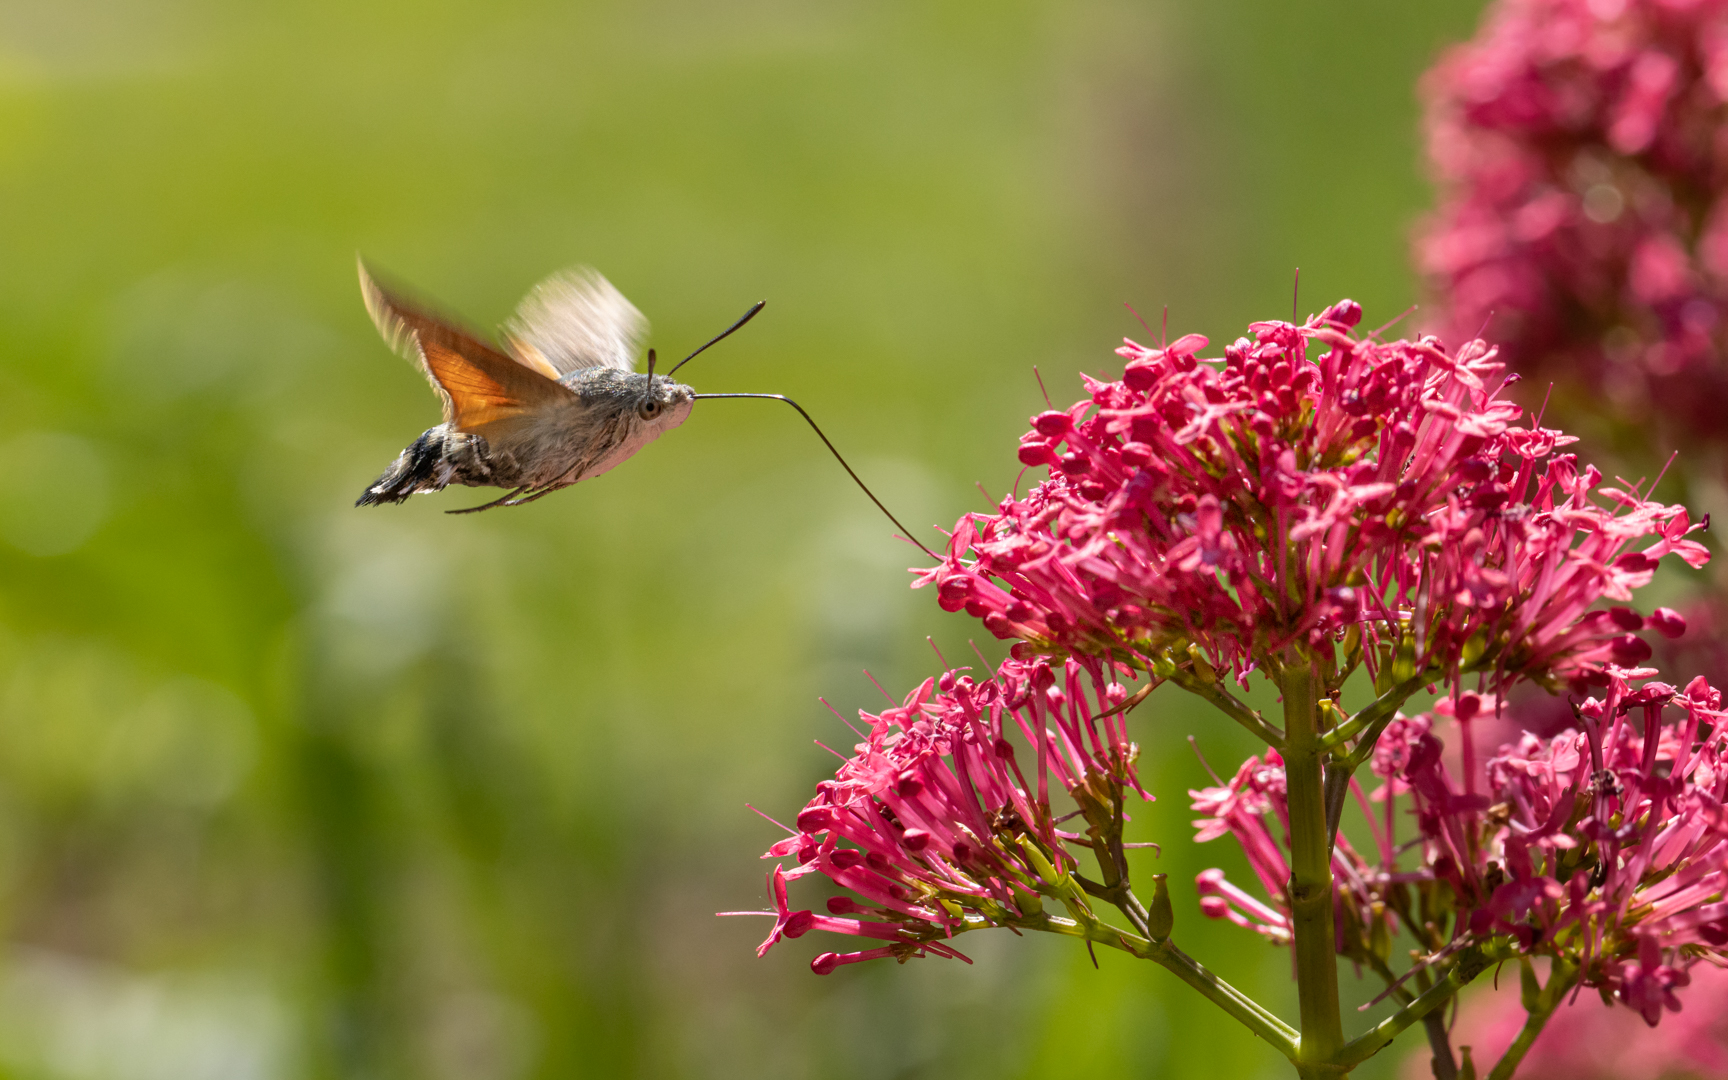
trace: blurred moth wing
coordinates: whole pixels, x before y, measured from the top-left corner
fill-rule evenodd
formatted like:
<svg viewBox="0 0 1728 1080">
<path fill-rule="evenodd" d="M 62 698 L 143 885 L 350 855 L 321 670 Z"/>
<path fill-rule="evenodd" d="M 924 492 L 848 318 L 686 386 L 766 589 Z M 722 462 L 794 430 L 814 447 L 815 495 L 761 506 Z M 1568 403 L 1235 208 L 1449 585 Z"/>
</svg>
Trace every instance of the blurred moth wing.
<svg viewBox="0 0 1728 1080">
<path fill-rule="evenodd" d="M 517 361 L 556 380 L 583 369 L 599 367 L 631 374 L 648 336 L 649 322 L 612 284 L 591 268 L 581 267 L 552 276 L 539 284 L 528 294 L 504 328 L 508 347 Z"/>
<path fill-rule="evenodd" d="M 540 410 L 580 401 L 576 394 L 548 374 L 496 350 L 440 318 L 428 314 L 382 288 L 362 263 L 359 270 L 365 304 L 377 328 L 393 349 L 417 364 L 442 401 L 444 423 L 459 432 L 498 439 Z"/>
</svg>

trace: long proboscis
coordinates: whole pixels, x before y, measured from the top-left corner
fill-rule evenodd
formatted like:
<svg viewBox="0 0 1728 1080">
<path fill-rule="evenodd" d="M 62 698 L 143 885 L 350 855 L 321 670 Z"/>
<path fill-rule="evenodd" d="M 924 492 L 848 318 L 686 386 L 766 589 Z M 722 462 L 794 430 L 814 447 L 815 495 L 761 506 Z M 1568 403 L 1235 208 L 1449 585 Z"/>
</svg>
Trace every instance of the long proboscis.
<svg viewBox="0 0 1728 1080">
<path fill-rule="evenodd" d="M 666 373 L 667 378 L 674 374 L 677 370 L 701 353 L 741 328 L 765 307 L 766 300 L 760 300 L 748 310 L 740 319 L 727 329 L 706 343 L 682 360 Z"/>
<path fill-rule="evenodd" d="M 761 393 L 705 393 L 694 395 L 698 399 L 747 398 L 775 400 L 784 402 L 796 410 L 805 420 L 857 485 L 883 514 L 901 531 L 904 536 L 931 558 L 940 561 L 942 557 L 938 555 L 917 539 L 887 508 L 866 485 L 804 408 L 785 395 Z"/>
</svg>

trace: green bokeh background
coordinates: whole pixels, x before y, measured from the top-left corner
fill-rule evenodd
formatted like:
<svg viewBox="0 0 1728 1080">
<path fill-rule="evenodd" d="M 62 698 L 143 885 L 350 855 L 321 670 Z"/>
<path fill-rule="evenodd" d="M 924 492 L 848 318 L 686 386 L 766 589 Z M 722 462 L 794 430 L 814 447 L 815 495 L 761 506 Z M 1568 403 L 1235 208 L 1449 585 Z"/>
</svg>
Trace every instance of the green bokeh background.
<svg viewBox="0 0 1728 1080">
<path fill-rule="evenodd" d="M 866 667 L 898 694 L 937 668 L 924 636 L 963 656 L 973 625 L 905 587 L 917 562 L 790 411 L 762 402 L 703 403 L 684 427 L 617 471 L 524 509 L 448 518 L 471 491 L 356 511 L 353 497 L 437 413 L 432 394 L 375 336 L 354 287 L 356 250 L 482 327 L 496 324 L 541 275 L 578 261 L 598 265 L 651 317 L 662 354 L 686 352 L 762 296 L 770 307 L 747 331 L 685 370 L 699 390 L 783 391 L 801 401 L 908 524 L 950 523 L 1014 480 L 1013 441 L 1041 400 L 1031 367 L 1066 401 L 1136 325 L 1121 302 L 1219 343 L 1290 308 L 1291 270 L 1300 264 L 1305 312 L 1349 294 L 1382 323 L 1415 299 L 1405 239 L 1424 203 L 1413 82 L 1441 45 L 1471 31 L 1477 0 L 1404 6 L 1364 0 L 1006 3 L 783 2 L 217 3 L 206 0 L 0 0 L 0 1072 L 15 1077 L 264 1080 L 279 1078 L 1284 1076 L 1282 1062 L 1157 968 L 1047 940 L 970 938 L 975 967 L 933 960 L 811 975 L 812 937 L 754 957 L 767 922 L 711 915 L 765 904 L 758 854 L 777 834 L 743 804 L 790 815 L 833 762 L 812 740 L 848 741 L 817 695 L 848 712 L 872 701 Z M 1162 694 L 1135 715 L 1155 804 L 1134 823 L 1139 838 L 1163 840 L 1186 948 L 1292 1015 L 1287 959 L 1194 909 L 1193 873 L 1236 854 L 1189 844 L 1185 792 L 1204 778 L 1182 739 L 1192 732 L 1222 768 L 1250 749 L 1222 722 Z M 1394 1073 L 1393 1054 L 1358 1075 Z"/>
</svg>

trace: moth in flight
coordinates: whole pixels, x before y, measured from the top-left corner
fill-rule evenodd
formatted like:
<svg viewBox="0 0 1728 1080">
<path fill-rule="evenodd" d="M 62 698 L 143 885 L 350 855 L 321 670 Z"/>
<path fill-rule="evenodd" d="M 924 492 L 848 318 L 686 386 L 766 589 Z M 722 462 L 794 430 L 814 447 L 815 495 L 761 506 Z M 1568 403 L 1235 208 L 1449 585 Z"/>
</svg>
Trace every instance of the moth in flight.
<svg viewBox="0 0 1728 1080">
<path fill-rule="evenodd" d="M 647 350 L 647 373 L 637 374 L 634 363 L 649 330 L 646 318 L 614 287 L 593 269 L 581 268 L 556 274 L 534 287 L 505 326 L 503 343 L 496 346 L 382 287 L 361 260 L 358 275 L 367 310 L 387 343 L 419 366 L 443 404 L 443 422 L 420 435 L 358 499 L 357 506 L 404 502 L 410 495 L 441 490 L 452 484 L 509 489 L 492 502 L 448 512 L 458 514 L 527 503 L 613 468 L 688 417 L 696 399 L 779 399 L 796 409 L 867 496 L 914 543 L 935 558 L 874 496 L 804 409 L 785 395 L 756 393 L 701 394 L 671 378 L 680 367 L 748 322 L 766 305 L 761 300 L 732 325 L 661 375 L 655 375 L 656 351 Z"/>
<path fill-rule="evenodd" d="M 691 388 L 653 371 L 656 356 L 650 349 L 646 375 L 634 369 L 648 330 L 647 320 L 617 289 L 595 271 L 583 267 L 551 276 L 533 289 L 504 328 L 504 341 L 496 346 L 382 287 L 361 261 L 358 274 L 367 309 L 386 342 L 420 367 L 443 404 L 443 421 L 412 442 L 358 500 L 357 506 L 401 502 L 416 493 L 438 491 L 452 484 L 508 488 L 503 497 L 458 513 L 527 503 L 559 489 L 608 471 L 687 418 L 697 396 Z M 743 325 L 764 306 L 760 302 L 709 346 Z"/>
</svg>

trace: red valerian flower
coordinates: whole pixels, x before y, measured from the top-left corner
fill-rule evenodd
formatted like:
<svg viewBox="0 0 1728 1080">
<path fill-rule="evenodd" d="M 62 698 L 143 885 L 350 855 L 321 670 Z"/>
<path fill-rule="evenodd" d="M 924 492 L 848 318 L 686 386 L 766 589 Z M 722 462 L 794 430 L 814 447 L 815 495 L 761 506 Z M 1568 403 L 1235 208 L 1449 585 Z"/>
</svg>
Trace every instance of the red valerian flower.
<svg viewBox="0 0 1728 1080">
<path fill-rule="evenodd" d="M 1728 406 L 1728 22 L 1725 0 L 1500 0 L 1491 4 L 1475 39 L 1446 53 L 1424 80 L 1429 154 L 1441 191 L 1439 209 L 1420 233 L 1416 257 L 1442 302 L 1439 326 L 1447 340 L 1462 341 L 1488 327 L 1514 370 L 1550 380 L 1594 414 L 1605 400 L 1619 405 L 1622 420 L 1659 414 L 1688 438 L 1722 441 L 1721 415 Z"/>
<path fill-rule="evenodd" d="M 1289 848 L 1289 811 L 1283 762 L 1275 749 L 1262 758 L 1249 757 L 1230 781 L 1203 790 L 1190 790 L 1191 808 L 1208 816 L 1194 821 L 1197 843 L 1229 835 L 1239 843 L 1268 900 L 1261 899 L 1228 881 L 1223 871 L 1214 867 L 1200 873 L 1196 880 L 1202 913 L 1257 932 L 1276 945 L 1292 941 L 1290 926 L 1289 871 L 1285 853 Z M 1357 851 L 1346 836 L 1339 834 L 1332 855 L 1338 952 L 1360 962 L 1385 961 L 1399 923 L 1385 902 L 1388 887 L 1425 877 L 1419 872 L 1398 872 L 1389 832 L 1383 833 L 1369 819 L 1382 860 L 1376 864 Z M 1367 811 L 1361 788 L 1352 780 L 1352 791 Z M 1398 731 L 1381 738 L 1397 741 Z"/>
<path fill-rule="evenodd" d="M 763 857 L 796 859 L 793 868 L 770 871 L 776 923 L 758 951 L 763 955 L 776 943 L 817 929 L 869 938 L 885 943 L 853 953 L 822 953 L 812 964 L 818 974 L 872 958 L 933 955 L 966 959 L 948 943 L 955 934 L 993 925 L 1085 935 L 1073 919 L 1044 913 L 1043 895 L 1065 895 L 1065 902 L 1083 903 L 1071 876 L 1078 864 L 1065 844 L 1095 849 L 1101 835 L 1123 820 L 1122 789 L 1140 790 L 1134 775 L 1135 746 L 1127 739 L 1122 712 L 1129 695 L 1097 658 L 1009 660 L 982 683 L 954 670 L 926 681 L 897 706 L 860 717 L 869 727 L 849 758 L 796 817 L 796 829 Z M 786 882 L 820 874 L 847 894 L 828 900 L 829 916 L 790 908 Z M 1053 787 L 1080 807 L 1074 815 L 1059 815 L 1050 807 Z M 1084 816 L 1087 834 L 1059 827 L 1072 816 Z"/>
<path fill-rule="evenodd" d="M 1652 1030 L 1635 1013 L 1623 1009 L 1605 1010 L 1592 994 L 1557 1009 L 1516 1071 L 1520 1080 L 1660 1080 L 1664 1078 L 1728 1076 L 1728 970 L 1705 964 L 1694 966 L 1683 1000 L 1686 1008 L 1665 1017 L 1659 1028 Z M 1453 1042 L 1474 1047 L 1476 1061 L 1493 1061 L 1511 1045 L 1525 1019 L 1519 1004 L 1519 980 L 1505 978 L 1497 990 L 1465 995 L 1453 1033 Z M 1405 1080 L 1432 1080 L 1429 1054 L 1411 1057 L 1402 1074 Z"/>
<path fill-rule="evenodd" d="M 1384 802 L 1383 818 L 1358 794 L 1381 859 L 1370 865 L 1340 836 L 1334 856 L 1340 952 L 1371 961 L 1396 925 L 1377 938 L 1376 922 L 1391 913 L 1435 936 L 1452 916 L 1452 933 L 1424 942 L 1437 958 L 1472 943 L 1505 939 L 1524 955 L 1553 957 L 1581 983 L 1629 1006 L 1653 1027 L 1665 1012 L 1677 1011 L 1692 967 L 1705 960 L 1728 965 L 1728 729 L 1721 693 L 1699 677 L 1683 690 L 1645 679 L 1653 672 L 1609 669 L 1607 688 L 1578 707 L 1577 726 L 1545 740 L 1529 733 L 1499 749 L 1479 772 L 1472 758 L 1470 728 L 1494 709 L 1473 695 L 1447 700 L 1435 713 L 1393 721 L 1378 741 L 1372 768 L 1387 781 L 1371 800 Z M 1202 839 L 1228 831 L 1241 841 L 1271 900 L 1269 916 L 1225 890 L 1218 870 L 1201 874 L 1201 893 L 1225 898 L 1233 909 L 1206 909 L 1279 941 L 1280 916 L 1287 916 L 1280 847 L 1266 827 L 1264 813 L 1287 820 L 1279 776 L 1252 758 L 1229 785 L 1191 794 L 1216 816 L 1196 822 Z M 1402 796 L 1412 804 L 1420 840 L 1413 866 L 1395 836 L 1394 804 Z M 1449 718 L 1465 749 L 1456 777 L 1434 728 Z"/>
<path fill-rule="evenodd" d="M 935 584 L 943 608 L 969 611 L 1000 637 L 1021 639 L 1016 655 L 1066 651 L 1144 661 L 1163 655 L 1209 679 L 1221 671 L 1242 680 L 1295 644 L 1346 671 L 1363 663 L 1380 691 L 1478 673 L 1490 692 L 1511 678 L 1599 685 L 1608 664 L 1636 662 L 1650 647 L 1637 636 L 1643 622 L 1595 608 L 1602 599 L 1626 600 L 1668 553 L 1697 566 L 1708 557 L 1684 508 L 1649 501 L 1630 486 L 1602 486 L 1600 473 L 1559 451 L 1572 437 L 1522 420 L 1494 351 L 1478 340 L 1449 353 L 1435 337 L 1386 343 L 1353 334 L 1361 308 L 1345 300 L 1300 325 L 1262 321 L 1214 362 L 1196 358 L 1206 339 L 1190 335 L 1161 350 L 1128 342 L 1121 381 L 1087 380 L 1088 397 L 1066 410 L 1040 413 L 1020 445 L 1021 462 L 1051 471 L 1025 498 L 1008 497 L 994 514 L 968 514 L 957 525 L 942 564 L 923 573 L 918 584 Z"/>
</svg>

